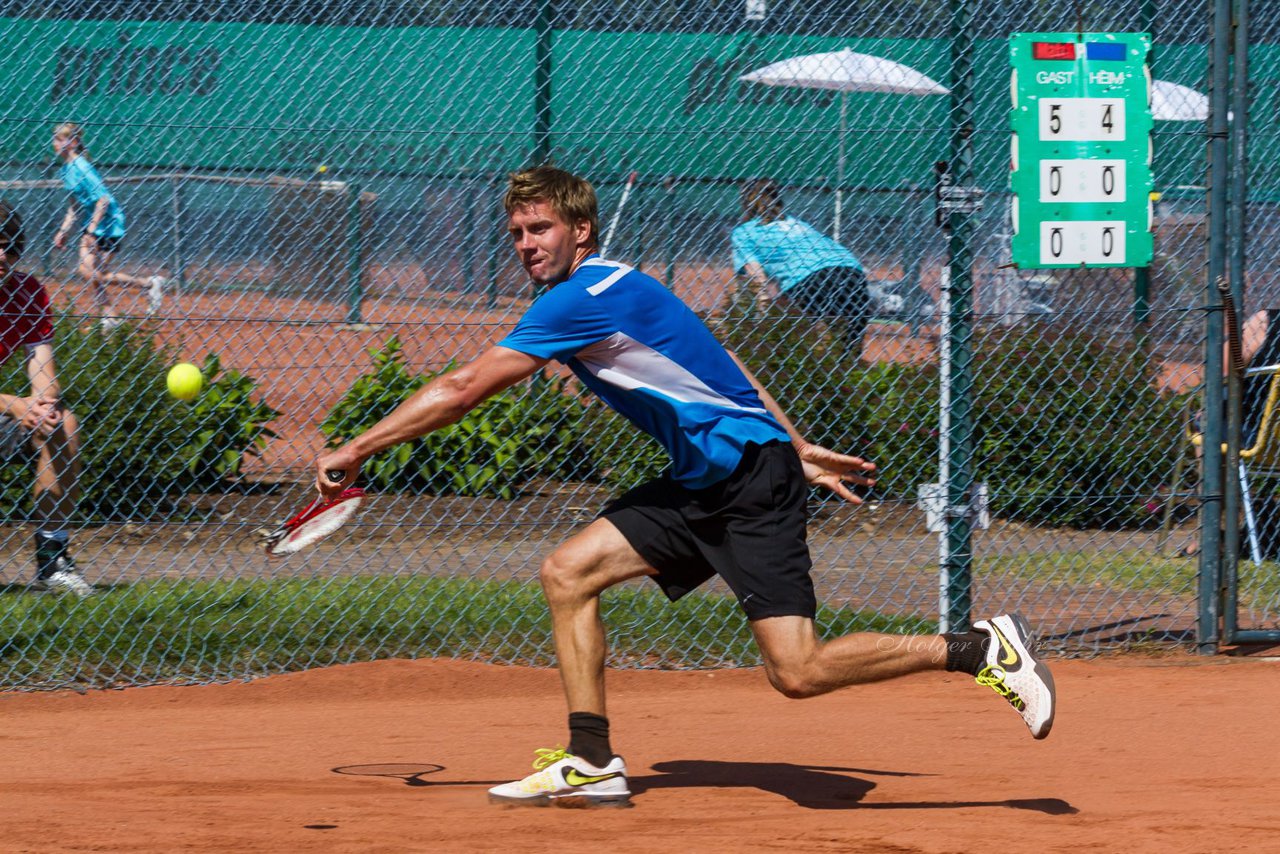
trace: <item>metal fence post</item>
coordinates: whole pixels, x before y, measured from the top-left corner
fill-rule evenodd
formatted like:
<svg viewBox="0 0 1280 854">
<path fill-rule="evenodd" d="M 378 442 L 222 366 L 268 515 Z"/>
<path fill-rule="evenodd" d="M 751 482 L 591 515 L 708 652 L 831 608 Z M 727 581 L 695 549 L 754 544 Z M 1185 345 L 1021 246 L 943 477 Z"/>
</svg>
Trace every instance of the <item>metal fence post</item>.
<svg viewBox="0 0 1280 854">
<path fill-rule="evenodd" d="M 1231 161 L 1229 224 L 1229 282 L 1239 324 L 1243 324 L 1246 314 L 1244 296 L 1246 249 L 1245 230 L 1248 226 L 1247 135 L 1248 85 L 1248 0 L 1232 0 L 1234 25 L 1230 137 Z M 1228 525 L 1225 538 L 1219 601 L 1222 608 L 1222 642 L 1235 643 L 1238 630 L 1238 572 L 1240 553 L 1239 527 L 1235 523 Z M 1235 454 L 1228 446 L 1228 463 L 1231 467 L 1223 515 L 1229 520 L 1237 518 L 1240 481 L 1234 476 L 1239 465 L 1238 458 L 1243 412 L 1242 387 L 1243 377 L 1233 374 L 1229 402 L 1229 439 L 1236 442 Z M 1273 555 L 1263 555 L 1263 559 L 1274 559 Z"/>
<path fill-rule="evenodd" d="M 1223 396 L 1223 305 L 1216 284 L 1226 273 L 1227 211 L 1229 180 L 1227 101 L 1228 97 L 1231 0 L 1214 0 L 1210 53 L 1210 100 L 1208 146 L 1208 279 L 1206 283 L 1205 422 L 1203 454 L 1202 542 L 1198 591 L 1197 649 L 1202 654 L 1216 654 L 1220 637 L 1221 527 L 1224 521 L 1223 492 L 1227 473 L 1224 469 L 1222 404 Z"/>
<path fill-rule="evenodd" d="M 185 283 L 185 272 L 182 243 L 183 215 L 183 209 L 181 193 L 181 175 L 172 175 L 170 180 L 171 190 L 172 235 L 171 244 L 171 265 L 173 272 L 173 280 L 178 290 L 184 289 Z"/>
<path fill-rule="evenodd" d="M 663 180 L 666 202 L 666 235 L 664 253 L 666 257 L 665 284 L 669 290 L 673 290 L 673 286 L 675 267 L 675 245 L 677 198 L 677 187 L 678 183 L 675 176 L 668 176 Z"/>
<path fill-rule="evenodd" d="M 967 631 L 971 624 L 972 588 L 972 513 L 974 472 L 972 406 L 973 384 L 973 246 L 973 213 L 963 209 L 949 211 L 949 272 L 948 375 L 942 378 L 950 393 L 946 468 L 948 476 L 944 485 L 947 552 L 945 561 L 946 609 L 942 616 L 948 631 Z M 964 188 L 973 182 L 973 97 L 972 86 L 974 42 L 970 4 L 962 0 L 950 0 L 951 75 L 951 126 L 950 163 L 955 182 Z"/>
<path fill-rule="evenodd" d="M 542 165 L 550 163 L 552 159 L 551 127 L 552 123 L 552 48 L 554 15 L 553 0 L 539 0 L 535 20 L 534 73 L 533 77 L 534 93 L 533 110 L 534 116 L 532 165 Z"/>
<path fill-rule="evenodd" d="M 351 181 L 348 186 L 347 231 L 348 265 L 348 311 L 346 320 L 347 324 L 357 324 L 362 322 L 362 301 L 363 297 L 362 280 L 362 234 L 361 189 L 359 182 Z"/>
</svg>

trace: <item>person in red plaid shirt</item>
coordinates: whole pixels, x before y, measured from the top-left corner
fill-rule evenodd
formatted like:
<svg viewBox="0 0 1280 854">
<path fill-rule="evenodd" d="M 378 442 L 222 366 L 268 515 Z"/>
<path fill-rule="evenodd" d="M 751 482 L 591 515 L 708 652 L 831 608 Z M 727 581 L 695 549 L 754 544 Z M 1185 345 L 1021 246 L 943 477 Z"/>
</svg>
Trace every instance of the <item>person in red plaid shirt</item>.
<svg viewBox="0 0 1280 854">
<path fill-rule="evenodd" d="M 28 395 L 0 393 L 0 463 L 35 463 L 34 505 L 37 527 L 35 536 L 37 572 L 31 589 L 82 596 L 90 595 L 94 590 L 79 572 L 68 550 L 70 517 L 75 506 L 79 468 L 78 419 L 62 403 L 53 354 L 54 331 L 50 317 L 48 296 L 37 279 L 14 268 L 26 244 L 20 217 L 11 207 L 0 201 L 0 364 L 20 352 L 25 360 L 30 386 Z"/>
</svg>

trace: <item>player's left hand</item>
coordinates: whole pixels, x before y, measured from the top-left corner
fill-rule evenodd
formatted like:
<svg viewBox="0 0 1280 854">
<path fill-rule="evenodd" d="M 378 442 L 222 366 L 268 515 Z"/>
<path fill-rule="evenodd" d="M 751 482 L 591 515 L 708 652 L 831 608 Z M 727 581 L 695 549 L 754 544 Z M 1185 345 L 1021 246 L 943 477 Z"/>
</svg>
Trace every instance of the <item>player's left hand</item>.
<svg viewBox="0 0 1280 854">
<path fill-rule="evenodd" d="M 867 476 L 876 469 L 875 464 L 858 457 L 839 453 L 820 446 L 807 443 L 796 448 L 801 459 L 806 481 L 810 484 L 824 487 L 844 499 L 856 504 L 861 504 L 862 500 L 848 488 L 847 484 L 870 487 L 875 484 L 874 478 Z"/>
</svg>

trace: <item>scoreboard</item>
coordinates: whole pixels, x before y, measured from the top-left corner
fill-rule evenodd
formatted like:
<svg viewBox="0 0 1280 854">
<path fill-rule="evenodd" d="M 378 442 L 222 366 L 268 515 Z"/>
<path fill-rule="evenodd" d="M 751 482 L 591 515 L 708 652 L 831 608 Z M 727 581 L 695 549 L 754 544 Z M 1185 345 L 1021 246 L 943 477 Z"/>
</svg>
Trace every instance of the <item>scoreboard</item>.
<svg viewBox="0 0 1280 854">
<path fill-rule="evenodd" d="M 1151 193 L 1153 188 L 1149 65 L 1150 35 L 1142 33 L 1016 33 L 1010 39 L 1012 109 L 1011 184 L 1013 195 L 1012 261 L 1019 269 L 1091 266 L 1145 267 L 1153 257 Z"/>
</svg>

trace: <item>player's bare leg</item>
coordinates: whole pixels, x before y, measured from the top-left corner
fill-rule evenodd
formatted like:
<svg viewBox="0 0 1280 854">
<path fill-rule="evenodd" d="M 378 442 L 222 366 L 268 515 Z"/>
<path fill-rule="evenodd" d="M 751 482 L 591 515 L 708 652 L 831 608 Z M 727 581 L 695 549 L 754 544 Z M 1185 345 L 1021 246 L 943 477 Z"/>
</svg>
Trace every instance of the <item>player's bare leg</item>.
<svg viewBox="0 0 1280 854">
<path fill-rule="evenodd" d="M 943 669 L 946 662 L 946 641 L 940 636 L 903 636 L 872 633 L 855 633 L 823 642 L 818 638 L 812 620 L 797 615 L 754 620 L 751 627 L 762 654 L 769 681 L 778 691 L 791 698 L 811 697 L 851 685 L 880 681 L 922 671 Z"/>
<path fill-rule="evenodd" d="M 62 414 L 62 424 L 47 437 L 37 438 L 36 443 L 38 450 L 35 493 L 34 497 L 38 518 L 58 527 L 65 527 L 70 522 L 77 498 L 80 466 L 79 451 L 78 422 L 73 412 L 67 411 Z"/>
<path fill-rule="evenodd" d="M 80 466 L 78 424 L 74 414 L 67 410 L 62 417 L 62 423 L 47 437 L 38 436 L 34 441 L 37 452 L 36 477 L 34 500 L 39 529 L 36 534 L 37 570 L 36 589 L 86 596 L 94 592 L 92 587 L 79 572 L 67 548 L 66 530 L 70 523 L 77 499 Z M 53 537 L 47 532 L 61 532 Z"/>
<path fill-rule="evenodd" d="M 119 319 L 107 290 L 108 283 L 144 289 L 148 295 L 148 313 L 152 313 L 159 308 L 168 284 L 167 280 L 159 276 L 139 277 L 119 272 L 114 272 L 110 269 L 115 253 L 100 249 L 94 236 L 87 234 L 81 236 L 79 273 L 92 286 L 95 300 L 103 319 L 103 328 L 108 330 L 119 324 Z"/>
<path fill-rule="evenodd" d="M 1053 679 L 1046 665 L 1034 656 L 1035 640 L 1025 620 L 1018 615 L 1008 614 L 975 623 L 973 632 L 955 635 L 913 636 L 857 632 L 824 642 L 817 637 L 812 620 L 797 616 L 767 618 L 751 622 L 752 629 L 762 653 L 769 681 L 778 691 L 791 698 L 813 697 L 847 686 L 885 680 L 916 672 L 945 669 L 969 673 L 981 685 L 992 688 L 1017 710 L 1035 738 L 1044 738 L 1052 727 L 1056 699 Z"/>
<path fill-rule="evenodd" d="M 607 647 L 605 629 L 600 617 L 599 596 L 604 590 L 627 579 L 655 574 L 610 521 L 599 519 L 556 549 L 542 564 L 540 578 L 551 615 L 559 669 L 570 715 L 571 742 L 568 749 L 540 749 L 534 764 L 535 773 L 517 781 L 489 789 L 490 799 L 495 803 L 536 806 L 557 805 L 626 806 L 630 801 L 624 761 L 608 747 L 604 670 Z"/>
<path fill-rule="evenodd" d="M 655 570 L 646 563 L 611 522 L 600 518 L 557 548 L 542 564 L 540 579 L 551 614 L 559 670 L 569 710 L 605 715 L 604 661 L 607 648 L 605 629 L 599 614 L 599 596 L 605 589 L 632 578 L 655 574 Z"/>
</svg>

